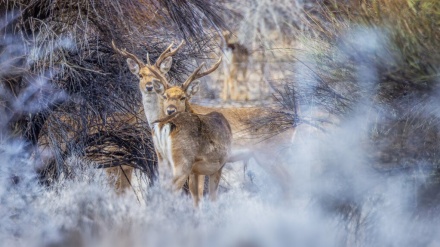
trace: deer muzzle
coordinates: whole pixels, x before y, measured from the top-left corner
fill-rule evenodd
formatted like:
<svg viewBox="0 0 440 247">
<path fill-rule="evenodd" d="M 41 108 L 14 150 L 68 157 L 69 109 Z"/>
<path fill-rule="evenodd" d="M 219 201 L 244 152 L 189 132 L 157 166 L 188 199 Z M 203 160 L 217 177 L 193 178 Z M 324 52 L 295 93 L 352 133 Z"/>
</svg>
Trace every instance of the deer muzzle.
<svg viewBox="0 0 440 247">
<path fill-rule="evenodd" d="M 146 83 L 145 88 L 147 92 L 152 92 L 154 88 L 152 83 Z"/>
<path fill-rule="evenodd" d="M 166 109 L 166 114 L 169 115 L 170 115 L 176 112 L 177 111 L 177 107 L 173 105 L 169 105 Z"/>
</svg>

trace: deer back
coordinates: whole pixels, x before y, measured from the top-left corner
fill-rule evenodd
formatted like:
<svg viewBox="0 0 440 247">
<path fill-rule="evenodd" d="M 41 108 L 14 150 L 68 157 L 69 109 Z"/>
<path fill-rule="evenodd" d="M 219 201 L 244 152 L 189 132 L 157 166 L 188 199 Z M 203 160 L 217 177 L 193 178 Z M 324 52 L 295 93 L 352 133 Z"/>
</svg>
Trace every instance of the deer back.
<svg viewBox="0 0 440 247">
<path fill-rule="evenodd" d="M 291 134 L 285 132 L 294 131 L 293 128 L 289 129 L 282 128 L 277 122 L 273 121 L 268 123 L 268 119 L 276 120 L 278 117 L 276 113 L 272 110 L 260 107 L 250 107 L 228 108 L 218 108 L 208 107 L 192 104 L 191 107 L 194 112 L 200 114 L 205 114 L 211 112 L 216 111 L 222 114 L 230 124 L 233 136 L 233 145 L 236 147 L 243 147 L 267 144 L 268 143 L 276 140 L 278 143 L 289 142 Z M 280 115 L 281 118 L 284 115 Z"/>
</svg>

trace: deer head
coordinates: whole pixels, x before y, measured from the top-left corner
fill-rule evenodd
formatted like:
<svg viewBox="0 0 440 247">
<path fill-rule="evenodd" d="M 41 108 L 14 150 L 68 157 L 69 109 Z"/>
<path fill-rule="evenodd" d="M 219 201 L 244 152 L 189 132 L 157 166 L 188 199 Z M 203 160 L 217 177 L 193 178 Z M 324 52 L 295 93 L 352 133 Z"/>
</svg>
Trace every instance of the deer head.
<svg viewBox="0 0 440 247">
<path fill-rule="evenodd" d="M 200 72 L 205 63 L 203 63 L 190 75 L 182 85 L 178 86 L 171 86 L 166 80 L 157 80 L 153 81 L 153 85 L 155 92 L 163 98 L 164 102 L 164 109 L 166 115 L 170 115 L 176 112 L 182 112 L 187 111 L 191 112 L 191 109 L 189 105 L 189 100 L 194 94 L 198 92 L 199 88 L 199 78 L 203 77 L 211 73 L 216 70 L 219 66 L 223 58 L 220 58 L 212 67 L 204 72 Z"/>
<path fill-rule="evenodd" d="M 153 81 L 166 81 L 166 73 L 170 70 L 172 63 L 172 56 L 181 48 L 184 43 L 183 39 L 182 42 L 174 49 L 172 49 L 173 43 L 171 43 L 168 47 L 159 57 L 154 64 L 151 64 L 147 53 L 147 64 L 146 64 L 134 54 L 128 52 L 124 49 L 118 49 L 112 40 L 112 46 L 115 51 L 123 56 L 127 58 L 127 63 L 130 70 L 139 80 L 139 87 L 143 96 L 149 94 L 154 94 L 153 87 Z"/>
</svg>

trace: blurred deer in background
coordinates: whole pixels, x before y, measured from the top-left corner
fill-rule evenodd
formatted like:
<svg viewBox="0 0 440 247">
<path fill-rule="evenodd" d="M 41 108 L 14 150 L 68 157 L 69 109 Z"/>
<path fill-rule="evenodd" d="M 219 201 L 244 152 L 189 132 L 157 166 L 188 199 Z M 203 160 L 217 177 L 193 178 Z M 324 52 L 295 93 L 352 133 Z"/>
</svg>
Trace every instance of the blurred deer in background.
<svg viewBox="0 0 440 247">
<path fill-rule="evenodd" d="M 250 57 L 248 49 L 243 45 L 239 43 L 237 38 L 229 31 L 223 32 L 223 36 L 225 43 L 225 53 L 229 55 L 230 59 L 226 59 L 230 61 L 225 67 L 225 71 L 223 83 L 223 87 L 221 97 L 224 100 L 240 100 L 244 101 L 249 100 L 249 91 L 247 71 L 249 64 L 249 57 Z"/>
</svg>

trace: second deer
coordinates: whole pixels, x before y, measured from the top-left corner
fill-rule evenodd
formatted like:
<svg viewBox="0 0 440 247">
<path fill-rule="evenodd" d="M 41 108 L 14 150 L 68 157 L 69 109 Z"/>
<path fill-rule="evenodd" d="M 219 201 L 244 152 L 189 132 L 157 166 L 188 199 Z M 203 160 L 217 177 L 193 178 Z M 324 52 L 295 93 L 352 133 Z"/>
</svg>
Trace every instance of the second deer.
<svg viewBox="0 0 440 247">
<path fill-rule="evenodd" d="M 209 176 L 209 194 L 211 200 L 215 200 L 218 186 L 220 181 L 222 169 L 226 162 L 230 152 L 232 139 L 231 129 L 227 120 L 221 113 L 214 112 L 204 115 L 186 112 L 177 112 L 163 119 L 159 120 L 153 124 L 153 140 L 159 161 L 159 167 L 172 169 L 172 177 L 173 190 L 180 191 L 189 177 L 189 189 L 194 201 L 194 204 L 197 208 L 199 201 L 199 184 L 200 177 Z"/>
</svg>

